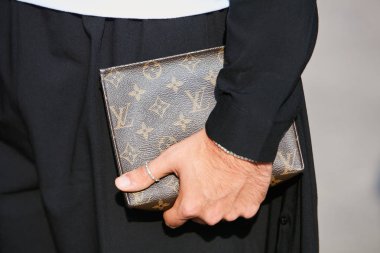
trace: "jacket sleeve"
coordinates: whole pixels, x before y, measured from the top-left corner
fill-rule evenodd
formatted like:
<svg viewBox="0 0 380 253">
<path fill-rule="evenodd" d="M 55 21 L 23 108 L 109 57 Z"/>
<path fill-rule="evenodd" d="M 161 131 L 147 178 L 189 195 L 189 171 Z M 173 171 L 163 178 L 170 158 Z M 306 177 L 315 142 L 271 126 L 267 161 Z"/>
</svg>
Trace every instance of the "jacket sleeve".
<svg viewBox="0 0 380 253">
<path fill-rule="evenodd" d="M 215 91 L 216 103 L 205 125 L 207 135 L 213 140 L 228 150 L 238 155 L 252 159 L 259 162 L 274 162 L 280 140 L 296 116 L 300 104 L 302 93 L 300 76 L 310 58 L 315 45 L 318 28 L 318 14 L 315 0 L 231 0 L 227 17 L 226 30 L 225 63 L 218 76 Z"/>
</svg>

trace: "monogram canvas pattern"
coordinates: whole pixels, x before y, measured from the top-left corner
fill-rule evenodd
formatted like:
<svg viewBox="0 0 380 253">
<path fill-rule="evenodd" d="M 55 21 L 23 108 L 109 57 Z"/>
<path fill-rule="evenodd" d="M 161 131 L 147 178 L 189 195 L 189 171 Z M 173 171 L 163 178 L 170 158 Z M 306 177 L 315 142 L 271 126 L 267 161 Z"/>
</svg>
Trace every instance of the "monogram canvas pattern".
<svg viewBox="0 0 380 253">
<path fill-rule="evenodd" d="M 105 69 L 101 71 L 103 91 L 119 172 L 124 173 L 132 170 L 155 158 L 162 152 L 175 143 L 189 136 L 202 128 L 215 104 L 214 93 L 217 75 L 223 65 L 223 47 L 219 47 L 180 55 Z M 178 193 L 179 185 L 178 179 L 173 175 L 169 175 L 142 192 L 125 194 L 128 206 L 141 209 L 162 211 L 171 207 Z M 303 171 L 303 163 L 294 122 L 282 139 L 273 166 L 272 185 L 275 185 Z"/>
</svg>

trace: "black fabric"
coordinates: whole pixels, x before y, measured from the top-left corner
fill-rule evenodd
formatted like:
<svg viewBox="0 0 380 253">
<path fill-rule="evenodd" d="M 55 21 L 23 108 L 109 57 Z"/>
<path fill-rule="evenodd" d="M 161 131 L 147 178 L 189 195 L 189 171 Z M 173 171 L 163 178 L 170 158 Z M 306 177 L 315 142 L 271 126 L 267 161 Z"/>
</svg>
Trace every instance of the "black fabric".
<svg viewBox="0 0 380 253">
<path fill-rule="evenodd" d="M 231 223 L 223 222 L 213 227 L 202 226 L 191 222 L 175 230 L 168 229 L 163 224 L 160 213 L 149 213 L 125 209 L 122 196 L 113 185 L 117 174 L 99 82 L 99 69 L 112 66 L 222 45 L 225 43 L 225 26 L 227 10 L 194 16 L 167 20 L 110 19 L 70 14 L 12 1 L 0 1 L 0 235 L 0 252 L 169 252 L 318 252 L 317 196 L 311 144 L 306 110 L 301 81 L 297 86 L 297 108 L 296 119 L 305 162 L 304 174 L 270 190 L 257 215 L 249 220 L 240 219 Z"/>
<path fill-rule="evenodd" d="M 311 56 L 316 42 L 318 27 L 318 19 L 317 8 L 315 0 L 236 0 L 231 2 L 227 19 L 226 42 L 225 58 L 226 62 L 218 77 L 216 91 L 217 104 L 206 123 L 206 131 L 210 137 L 226 148 L 240 155 L 259 161 L 273 162 L 276 154 L 278 145 L 283 135 L 297 115 L 302 96 L 300 81 L 300 76 Z"/>
</svg>

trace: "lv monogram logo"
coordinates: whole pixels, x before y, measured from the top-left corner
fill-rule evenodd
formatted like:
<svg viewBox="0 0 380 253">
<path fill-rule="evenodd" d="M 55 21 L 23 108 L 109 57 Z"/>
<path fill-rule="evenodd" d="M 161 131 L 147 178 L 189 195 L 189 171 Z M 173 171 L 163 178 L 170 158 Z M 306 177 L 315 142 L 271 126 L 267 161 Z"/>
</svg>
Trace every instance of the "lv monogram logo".
<svg viewBox="0 0 380 253">
<path fill-rule="evenodd" d="M 134 198 L 134 200 L 137 202 L 135 203 L 141 205 L 144 204 L 149 203 L 151 199 L 151 195 L 146 196 L 146 192 L 144 191 L 140 192 L 136 192 L 131 194 Z"/>
<path fill-rule="evenodd" d="M 150 80 L 156 79 L 161 76 L 162 70 L 162 68 L 158 61 L 151 61 L 145 64 L 144 63 L 143 69 L 143 73 L 146 78 Z"/>
<path fill-rule="evenodd" d="M 286 174 L 294 168 L 295 156 L 294 152 L 286 154 L 286 158 L 282 152 L 278 152 L 278 154 L 284 166 L 284 171 L 280 174 Z"/>
<path fill-rule="evenodd" d="M 165 202 L 161 199 L 159 199 L 158 203 L 154 206 L 153 207 L 154 209 L 163 210 L 168 206 L 171 204 Z"/>
<path fill-rule="evenodd" d="M 210 104 L 204 105 L 203 99 L 204 101 L 204 95 L 206 87 L 202 87 L 201 89 L 193 93 L 193 94 L 188 90 L 185 91 L 186 95 L 188 96 L 192 103 L 192 108 L 191 112 L 193 113 L 201 111 L 206 110 L 209 108 Z"/>
<path fill-rule="evenodd" d="M 119 129 L 128 127 L 132 127 L 133 124 L 133 120 L 131 120 L 127 125 L 127 118 L 129 107 L 130 107 L 130 103 L 127 103 L 127 105 L 123 107 L 119 107 L 118 110 L 114 107 L 116 106 L 110 106 L 110 109 L 112 113 L 113 113 L 117 120 L 116 126 L 115 129 Z"/>
</svg>

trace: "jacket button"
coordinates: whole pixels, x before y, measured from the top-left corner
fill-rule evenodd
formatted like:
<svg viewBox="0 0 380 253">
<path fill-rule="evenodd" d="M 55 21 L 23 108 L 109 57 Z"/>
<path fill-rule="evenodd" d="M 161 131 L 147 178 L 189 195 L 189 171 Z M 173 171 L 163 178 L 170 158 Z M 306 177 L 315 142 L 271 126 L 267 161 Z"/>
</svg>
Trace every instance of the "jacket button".
<svg viewBox="0 0 380 253">
<path fill-rule="evenodd" d="M 284 216 L 281 216 L 280 219 L 280 224 L 282 225 L 286 225 L 288 222 L 288 218 Z"/>
</svg>

